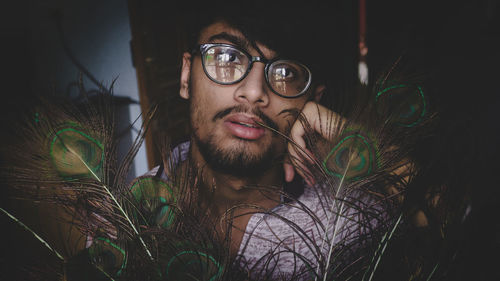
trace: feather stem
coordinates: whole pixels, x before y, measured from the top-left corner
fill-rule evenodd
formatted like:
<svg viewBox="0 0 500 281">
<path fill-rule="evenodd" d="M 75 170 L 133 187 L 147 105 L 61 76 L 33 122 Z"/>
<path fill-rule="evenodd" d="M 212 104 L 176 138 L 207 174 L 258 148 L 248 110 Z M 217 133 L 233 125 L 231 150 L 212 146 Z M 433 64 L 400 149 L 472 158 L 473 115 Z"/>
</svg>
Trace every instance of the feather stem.
<svg viewBox="0 0 500 281">
<path fill-rule="evenodd" d="M 25 229 L 32 234 L 33 234 L 36 239 L 37 239 L 51 251 L 56 254 L 56 255 L 59 259 L 63 261 L 65 260 L 64 257 L 53 248 L 42 238 L 35 232 L 22 222 L 19 220 L 14 216 L 7 211 L 0 207 L 0 210 L 9 217 L 16 222 Z"/>
<path fill-rule="evenodd" d="M 426 280 L 426 281 L 430 281 L 435 272 L 438 267 L 439 263 L 437 263 L 430 274 Z"/>
<path fill-rule="evenodd" d="M 330 263 L 330 257 L 334 247 L 334 242 L 338 229 L 338 219 L 342 212 L 345 200 L 343 200 L 338 213 L 337 214 L 336 220 L 335 227 L 329 251 L 325 268 L 325 272 L 323 280 L 325 281 L 327 277 L 328 267 Z M 345 178 L 351 162 L 352 158 L 349 158 L 347 165 L 336 192 L 334 200 L 337 198 L 343 185 L 344 181 Z M 330 218 L 328 218 L 328 222 L 324 235 L 322 242 L 321 249 L 323 248 L 324 243 L 328 238 L 328 231 L 330 227 Z M 330 214 L 334 214 L 334 209 L 336 205 L 334 201 L 330 210 Z M 319 270 L 319 265 L 318 263 L 317 271 L 320 271 Z"/>
<path fill-rule="evenodd" d="M 126 220 L 129 224 L 133 230 L 136 235 L 138 235 L 138 237 L 140 241 L 151 261 L 155 261 L 154 260 L 151 253 L 145 243 L 143 239 L 139 235 L 139 233 L 133 223 L 130 219 L 127 214 L 111 192 L 104 183 L 102 186 L 105 191 L 110 197 L 118 208 L 120 212 L 124 215 Z M 87 164 L 81 157 L 78 153 L 75 152 L 72 148 L 65 145 L 65 146 L 70 152 L 74 153 L 90 172 L 94 178 L 100 182 L 101 182 L 101 179 L 95 173 Z"/>
<path fill-rule="evenodd" d="M 96 266 L 96 268 L 108 278 L 112 281 L 115 281 L 115 279 L 114 279 L 107 273 L 102 269 Z"/>
<path fill-rule="evenodd" d="M 300 149 L 306 156 L 308 153 L 292 139 L 281 132 L 262 123 L 256 122 L 261 126 L 266 128 L 280 135 Z M 336 192 L 335 198 L 337 198 L 344 183 L 345 178 L 351 162 L 352 158 L 350 157 L 343 175 L 339 184 L 338 188 Z M 334 246 L 333 241 L 335 238 L 338 231 L 338 224 L 336 223 L 332 239 L 332 243 L 330 247 L 327 260 L 327 264 L 325 268 L 326 272 L 330 262 L 330 256 L 333 250 Z M 328 224 L 325 230 L 324 236 L 322 242 L 321 249 L 323 248 L 324 242 L 328 239 L 327 234 L 330 227 L 330 218 L 328 218 Z M 320 168 L 319 170 L 324 173 L 323 169 L 321 169 L 321 164 L 317 160 L 313 158 L 312 161 Z M 333 214 L 334 209 L 336 205 L 334 201 L 330 210 L 330 214 Z M 318 263 L 316 274 L 315 281 L 317 280 L 319 272 L 319 265 Z M 340 207 L 340 212 L 342 212 L 344 205 L 344 199 Z M 325 272 L 324 279 L 325 281 L 328 275 Z M 338 215 L 335 221 L 338 221 Z M 321 257 L 320 259 L 319 263 L 321 261 Z"/>
<path fill-rule="evenodd" d="M 117 206 L 122 214 L 124 215 L 128 223 L 129 223 L 133 230 L 135 234 L 139 236 L 140 237 L 138 237 L 146 252 L 151 260 L 151 261 L 155 261 L 154 260 L 151 253 L 150 252 L 143 239 L 139 235 L 139 233 L 130 219 L 127 214 L 123 209 L 116 199 L 105 185 L 103 185 L 103 187 L 108 194 L 109 194 L 111 198 Z"/>
<path fill-rule="evenodd" d="M 334 243 L 338 229 L 339 223 L 338 225 L 339 216 L 342 214 L 345 200 L 343 200 L 342 204 L 341 204 L 339 212 L 336 219 L 335 227 L 334 232 L 332 237 L 331 242 L 330 248 L 327 257 L 327 262 L 325 268 L 326 272 L 329 267 L 330 261 L 334 246 Z M 325 272 L 325 274 L 323 280 L 326 281 L 327 275 Z"/>
<path fill-rule="evenodd" d="M 394 226 L 389 234 L 389 235 L 386 240 L 385 238 L 386 238 L 385 234 L 381 242 L 381 244 L 379 244 L 379 248 L 380 250 L 380 245 L 383 244 L 382 248 L 375 264 L 368 280 L 368 281 L 372 280 L 372 279 L 380 261 L 386 248 L 388 243 L 392 237 L 392 236 L 400 222 L 402 218 L 403 214 L 400 214 L 400 215 Z M 363 275 L 363 280 L 365 280 L 364 277 Z M 377 252 L 375 255 L 377 256 Z"/>
</svg>

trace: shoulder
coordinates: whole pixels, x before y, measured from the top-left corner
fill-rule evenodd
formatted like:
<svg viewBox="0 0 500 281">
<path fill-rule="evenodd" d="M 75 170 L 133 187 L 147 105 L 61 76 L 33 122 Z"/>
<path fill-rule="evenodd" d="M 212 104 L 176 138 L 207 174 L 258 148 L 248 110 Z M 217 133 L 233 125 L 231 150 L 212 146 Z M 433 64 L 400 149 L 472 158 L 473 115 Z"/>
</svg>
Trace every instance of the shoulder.
<svg viewBox="0 0 500 281">
<path fill-rule="evenodd" d="M 152 176 L 156 176 L 160 168 L 160 165 L 159 165 L 155 167 L 144 174 L 142 175 L 143 177 Z"/>
<path fill-rule="evenodd" d="M 142 177 L 150 177 L 154 176 L 159 177 L 166 179 L 166 175 L 164 171 L 164 164 L 170 169 L 174 168 L 181 162 L 188 158 L 190 146 L 190 142 L 186 141 L 181 143 L 174 148 L 169 154 L 167 158 L 166 163 L 162 163 L 162 164 L 155 167 L 141 176 Z"/>
</svg>

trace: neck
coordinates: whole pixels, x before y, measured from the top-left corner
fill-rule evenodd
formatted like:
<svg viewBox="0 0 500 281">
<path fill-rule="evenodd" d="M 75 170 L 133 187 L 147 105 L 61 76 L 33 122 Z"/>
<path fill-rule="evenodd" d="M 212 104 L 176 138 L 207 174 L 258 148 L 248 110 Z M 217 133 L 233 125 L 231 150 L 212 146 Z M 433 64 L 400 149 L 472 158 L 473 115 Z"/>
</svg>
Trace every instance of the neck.
<svg viewBox="0 0 500 281">
<path fill-rule="evenodd" d="M 199 151 L 195 141 L 191 141 L 190 163 L 198 173 L 197 187 L 202 199 L 201 203 L 207 207 L 209 212 L 207 215 L 219 226 L 214 229 L 221 240 L 225 240 L 227 235 L 225 231 L 226 227 L 230 225 L 230 250 L 232 257 L 237 254 L 248 223 L 253 213 L 264 210 L 268 210 L 276 206 L 280 203 L 280 194 L 276 191 L 281 190 L 284 180 L 283 169 L 281 165 L 277 165 L 254 177 L 248 178 L 237 177 L 232 175 L 220 172 L 213 169 L 209 166 Z M 227 222 L 227 224 L 218 224 L 223 221 Z"/>
</svg>

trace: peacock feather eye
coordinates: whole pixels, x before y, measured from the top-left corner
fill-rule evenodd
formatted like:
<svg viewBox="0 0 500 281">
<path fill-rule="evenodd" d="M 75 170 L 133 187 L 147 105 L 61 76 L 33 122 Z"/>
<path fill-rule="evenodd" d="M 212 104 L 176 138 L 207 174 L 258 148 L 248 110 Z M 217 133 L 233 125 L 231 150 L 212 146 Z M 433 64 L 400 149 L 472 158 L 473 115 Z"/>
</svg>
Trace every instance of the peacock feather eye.
<svg viewBox="0 0 500 281">
<path fill-rule="evenodd" d="M 97 140 L 81 130 L 77 127 L 61 127 L 51 138 L 49 151 L 54 167 L 59 174 L 64 177 L 76 177 L 93 176 L 92 174 L 99 174 L 104 161 L 104 152 L 103 145 Z"/>
<path fill-rule="evenodd" d="M 196 250 L 182 250 L 172 257 L 167 263 L 165 272 L 167 280 L 200 280 L 211 281 L 215 280 L 222 275 L 223 268 L 212 255 Z"/>
<path fill-rule="evenodd" d="M 145 222 L 149 225 L 157 225 L 165 228 L 170 226 L 174 221 L 175 216 L 171 205 L 177 202 L 172 189 L 166 182 L 154 177 L 143 177 L 135 180 L 132 184 L 130 190 L 136 201 L 142 210 Z"/>
<path fill-rule="evenodd" d="M 111 276 L 119 276 L 125 268 L 127 263 L 127 256 L 125 250 L 124 250 L 116 244 L 112 242 L 107 238 L 101 237 L 94 238 L 93 244 L 88 248 L 89 257 L 92 263 L 95 266 L 105 273 Z"/>
<path fill-rule="evenodd" d="M 375 100 L 377 112 L 381 115 L 387 117 L 390 122 L 397 125 L 405 127 L 413 127 L 421 123 L 427 111 L 427 106 L 423 91 L 421 87 L 417 85 L 401 84 L 386 87 L 378 92 L 377 93 Z"/>
<path fill-rule="evenodd" d="M 323 161 L 323 167 L 328 174 L 334 176 L 348 180 L 357 180 L 370 175 L 377 166 L 377 155 L 374 143 L 370 138 L 358 131 L 345 130 L 347 131 L 334 142 L 334 146 Z"/>
</svg>

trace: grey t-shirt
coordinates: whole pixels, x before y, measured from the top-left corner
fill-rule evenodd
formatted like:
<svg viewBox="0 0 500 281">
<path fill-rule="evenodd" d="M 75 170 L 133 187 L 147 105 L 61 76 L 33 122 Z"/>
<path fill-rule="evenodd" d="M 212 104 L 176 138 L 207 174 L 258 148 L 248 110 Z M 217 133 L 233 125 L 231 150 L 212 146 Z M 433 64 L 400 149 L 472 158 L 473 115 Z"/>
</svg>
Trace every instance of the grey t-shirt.
<svg viewBox="0 0 500 281">
<path fill-rule="evenodd" d="M 336 252 L 341 251 L 343 246 L 351 244 L 365 229 L 377 224 L 376 219 L 369 219 L 368 224 L 366 218 L 361 218 L 360 204 L 353 204 L 351 199 L 359 197 L 356 191 L 338 193 L 334 196 L 335 189 L 323 185 L 319 186 L 308 187 L 301 181 L 303 191 L 293 199 L 286 202 L 282 199 L 281 204 L 267 212 L 257 212 L 253 214 L 248 222 L 238 253 L 237 260 L 243 269 L 249 272 L 252 277 L 257 279 L 265 277 L 299 280 L 309 280 L 316 273 L 322 274 L 326 264 L 336 262 L 327 258 Z M 189 142 L 185 142 L 176 147 L 172 152 L 170 163 L 175 165 L 187 159 L 189 151 Z M 157 166 L 147 174 L 154 175 L 159 173 Z M 362 204 L 366 206 L 368 201 L 361 199 Z M 166 175 L 160 171 L 162 177 L 166 180 Z M 342 198 L 337 201 L 333 197 Z"/>
</svg>

